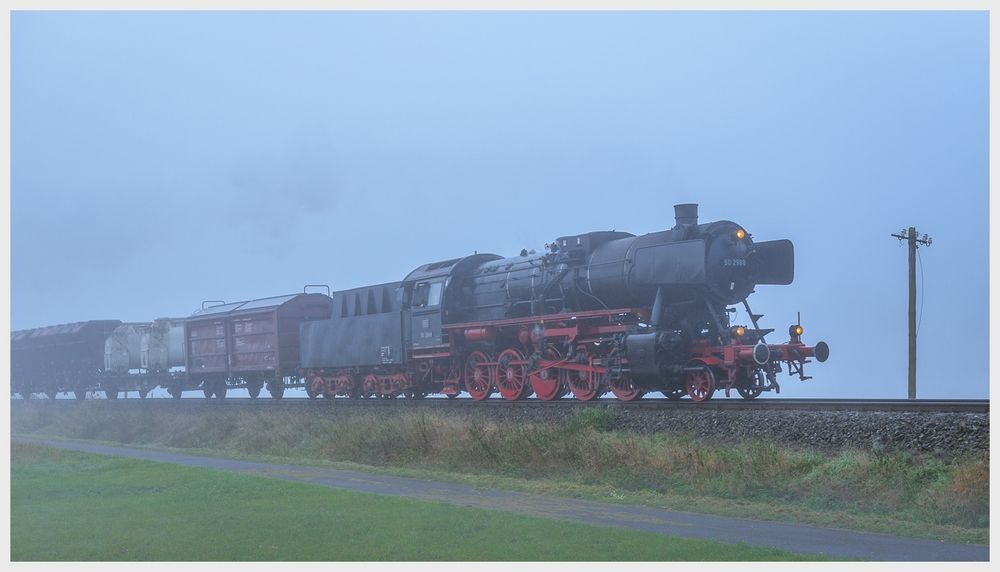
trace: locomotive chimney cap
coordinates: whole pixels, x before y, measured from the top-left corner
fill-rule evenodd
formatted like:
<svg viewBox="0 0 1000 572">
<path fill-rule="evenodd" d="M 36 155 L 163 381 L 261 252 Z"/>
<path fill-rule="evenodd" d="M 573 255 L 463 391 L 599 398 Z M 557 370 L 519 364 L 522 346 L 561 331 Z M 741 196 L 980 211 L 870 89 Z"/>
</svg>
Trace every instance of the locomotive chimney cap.
<svg viewBox="0 0 1000 572">
<path fill-rule="evenodd" d="M 674 204 L 675 214 L 675 220 L 677 225 L 698 225 L 698 204 L 695 203 Z"/>
</svg>

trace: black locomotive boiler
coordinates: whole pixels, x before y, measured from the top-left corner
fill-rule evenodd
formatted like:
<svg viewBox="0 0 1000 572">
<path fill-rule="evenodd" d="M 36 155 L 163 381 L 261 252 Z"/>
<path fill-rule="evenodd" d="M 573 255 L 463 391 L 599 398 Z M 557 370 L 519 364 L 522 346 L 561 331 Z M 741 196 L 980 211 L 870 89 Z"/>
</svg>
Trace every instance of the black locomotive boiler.
<svg viewBox="0 0 1000 572">
<path fill-rule="evenodd" d="M 465 390 L 478 401 L 498 392 L 504 399 L 517 400 L 533 394 L 546 401 L 571 393 L 579 400 L 593 400 L 610 390 L 620 400 L 633 400 L 655 390 L 675 399 L 687 395 L 697 402 L 711 398 L 716 390 L 735 391 L 749 400 L 766 391 L 779 391 L 777 375 L 785 364 L 789 372 L 805 380 L 804 363 L 827 360 L 830 348 L 822 341 L 811 347 L 801 341 L 801 324 L 789 326 L 787 342 L 772 343 L 764 339 L 775 331 L 762 327 L 746 300 L 758 285 L 789 285 L 794 277 L 794 248 L 789 240 L 755 242 L 747 229 L 729 220 L 698 224 L 697 204 L 675 205 L 675 225 L 669 230 L 637 236 L 624 232 L 602 231 L 557 238 L 541 255 L 523 251 L 511 259 L 483 253 L 420 266 L 399 282 L 334 292 L 332 318 L 301 323 L 301 367 L 309 396 L 393 397 L 401 394 L 418 398 L 437 391 L 453 398 Z M 750 324 L 732 324 L 730 317 L 737 303 L 745 308 Z"/>
</svg>

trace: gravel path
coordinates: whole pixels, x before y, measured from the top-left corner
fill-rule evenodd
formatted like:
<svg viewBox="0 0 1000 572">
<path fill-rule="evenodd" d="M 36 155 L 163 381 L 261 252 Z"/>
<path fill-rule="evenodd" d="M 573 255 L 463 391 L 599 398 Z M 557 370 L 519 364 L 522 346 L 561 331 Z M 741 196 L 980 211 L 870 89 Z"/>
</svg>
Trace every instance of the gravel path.
<svg viewBox="0 0 1000 572">
<path fill-rule="evenodd" d="M 457 505 L 522 513 L 536 516 L 574 520 L 590 524 L 622 527 L 681 537 L 768 546 L 803 554 L 820 554 L 835 558 L 855 558 L 883 561 L 988 561 L 989 546 L 956 544 L 802 525 L 714 516 L 645 507 L 603 503 L 514 492 L 476 489 L 467 485 L 381 475 L 321 467 L 253 462 L 102 445 L 84 442 L 15 437 L 15 441 L 85 452 L 119 456 L 229 471 L 363 492 L 451 503 Z"/>
</svg>

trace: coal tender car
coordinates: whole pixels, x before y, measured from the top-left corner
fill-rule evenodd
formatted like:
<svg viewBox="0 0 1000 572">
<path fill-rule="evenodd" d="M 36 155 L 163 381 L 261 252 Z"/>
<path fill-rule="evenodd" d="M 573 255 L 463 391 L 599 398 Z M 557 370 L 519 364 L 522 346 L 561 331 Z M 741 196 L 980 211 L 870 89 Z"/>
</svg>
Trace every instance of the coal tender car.
<svg viewBox="0 0 1000 572">
<path fill-rule="evenodd" d="M 570 394 L 578 400 L 590 401 L 610 391 L 620 400 L 631 401 L 653 391 L 674 399 L 708 400 L 719 390 L 752 399 L 766 391 L 779 391 L 777 375 L 785 365 L 789 373 L 805 380 L 804 366 L 811 358 L 823 363 L 830 353 L 824 341 L 811 346 L 802 341 L 803 328 L 798 322 L 788 327 L 788 340 L 772 344 L 774 330 L 762 327 L 746 300 L 758 285 L 789 285 L 794 276 L 794 250 L 790 240 L 755 242 L 746 228 L 729 220 L 698 224 L 697 204 L 675 205 L 675 225 L 669 230 L 638 236 L 624 232 L 602 231 L 557 238 L 541 255 L 524 251 L 512 258 L 479 254 L 423 265 L 398 282 L 334 292 L 331 318 L 301 323 L 301 369 L 309 396 L 393 397 L 403 395 L 417 399 L 434 392 L 454 397 L 464 391 L 478 401 L 497 393 L 507 400 L 520 400 L 533 394 L 541 400 L 554 400 Z M 750 323 L 732 324 L 733 305 L 743 306 Z"/>
</svg>

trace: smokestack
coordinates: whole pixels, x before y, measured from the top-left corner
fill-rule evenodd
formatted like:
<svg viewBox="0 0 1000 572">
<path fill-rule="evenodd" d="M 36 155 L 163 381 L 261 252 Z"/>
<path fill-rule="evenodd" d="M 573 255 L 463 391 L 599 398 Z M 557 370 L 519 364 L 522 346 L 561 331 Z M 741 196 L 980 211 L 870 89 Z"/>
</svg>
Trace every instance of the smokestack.
<svg viewBox="0 0 1000 572">
<path fill-rule="evenodd" d="M 698 205 L 694 203 L 689 203 L 687 204 L 678 204 L 674 206 L 675 212 L 675 220 L 677 225 L 698 225 Z"/>
</svg>

